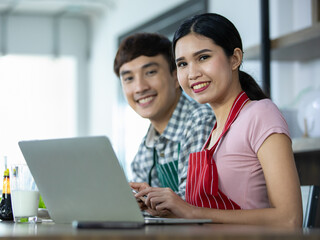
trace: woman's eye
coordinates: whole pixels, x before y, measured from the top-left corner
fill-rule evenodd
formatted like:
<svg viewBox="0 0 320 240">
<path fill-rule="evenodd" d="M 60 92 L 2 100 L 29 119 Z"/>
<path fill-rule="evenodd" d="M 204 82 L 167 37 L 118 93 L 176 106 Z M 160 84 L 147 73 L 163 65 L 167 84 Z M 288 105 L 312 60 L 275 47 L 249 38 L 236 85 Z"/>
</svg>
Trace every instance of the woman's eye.
<svg viewBox="0 0 320 240">
<path fill-rule="evenodd" d="M 177 67 L 183 67 L 187 65 L 186 62 L 179 62 L 175 65 L 177 65 Z"/>
<path fill-rule="evenodd" d="M 202 61 L 207 59 L 208 58 L 210 57 L 207 55 L 203 55 L 201 56 L 200 56 L 199 60 Z"/>
</svg>

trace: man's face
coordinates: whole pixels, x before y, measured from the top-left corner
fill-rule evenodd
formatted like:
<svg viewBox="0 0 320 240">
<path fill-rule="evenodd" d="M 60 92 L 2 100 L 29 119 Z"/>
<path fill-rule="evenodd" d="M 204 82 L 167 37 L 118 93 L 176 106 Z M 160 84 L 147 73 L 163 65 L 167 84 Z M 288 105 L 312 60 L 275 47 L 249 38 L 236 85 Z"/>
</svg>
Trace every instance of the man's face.
<svg viewBox="0 0 320 240">
<path fill-rule="evenodd" d="M 138 57 L 124 64 L 120 68 L 120 75 L 123 91 L 129 104 L 139 115 L 152 121 L 161 121 L 170 118 L 172 113 L 172 107 L 175 103 L 177 96 L 177 89 L 179 86 L 177 79 L 175 70 L 171 75 L 169 65 L 164 56 L 160 55 L 151 57 L 143 56 Z"/>
</svg>

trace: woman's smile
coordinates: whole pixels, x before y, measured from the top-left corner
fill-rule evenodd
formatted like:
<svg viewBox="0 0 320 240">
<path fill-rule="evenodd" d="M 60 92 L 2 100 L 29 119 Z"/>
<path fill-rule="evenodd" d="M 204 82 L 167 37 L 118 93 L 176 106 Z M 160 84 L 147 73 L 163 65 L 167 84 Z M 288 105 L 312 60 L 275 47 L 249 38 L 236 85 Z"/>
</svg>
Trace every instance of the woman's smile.
<svg viewBox="0 0 320 240">
<path fill-rule="evenodd" d="M 205 90 L 209 87 L 210 82 L 197 82 L 199 83 L 195 83 L 191 85 L 191 87 L 194 93 L 199 93 Z"/>
</svg>

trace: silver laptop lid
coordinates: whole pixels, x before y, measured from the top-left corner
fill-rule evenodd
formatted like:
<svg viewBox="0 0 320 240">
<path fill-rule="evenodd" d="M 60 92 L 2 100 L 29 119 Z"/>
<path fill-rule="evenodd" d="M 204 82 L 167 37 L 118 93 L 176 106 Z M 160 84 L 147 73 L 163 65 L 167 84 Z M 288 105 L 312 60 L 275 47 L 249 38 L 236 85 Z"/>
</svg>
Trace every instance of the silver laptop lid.
<svg viewBox="0 0 320 240">
<path fill-rule="evenodd" d="M 119 163 L 108 138 L 104 136 L 97 137 L 88 137 L 44 140 L 24 141 L 19 142 L 19 146 L 34 178 L 52 219 L 56 222 L 61 223 L 70 223 L 75 220 L 80 221 L 119 221 L 144 222 L 143 218 L 137 203 L 128 184 L 124 173 Z"/>
</svg>

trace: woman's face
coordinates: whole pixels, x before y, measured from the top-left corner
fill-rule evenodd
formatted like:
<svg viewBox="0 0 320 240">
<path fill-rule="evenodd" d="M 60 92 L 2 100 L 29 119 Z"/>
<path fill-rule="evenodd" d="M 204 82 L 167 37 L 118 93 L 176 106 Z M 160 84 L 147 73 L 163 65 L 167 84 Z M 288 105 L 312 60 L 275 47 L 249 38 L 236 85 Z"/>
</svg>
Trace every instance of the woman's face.
<svg viewBox="0 0 320 240">
<path fill-rule="evenodd" d="M 184 91 L 191 97 L 200 103 L 209 103 L 211 106 L 222 103 L 227 100 L 231 93 L 230 90 L 239 86 L 239 81 L 234 76 L 239 65 L 236 68 L 233 60 L 234 56 L 227 57 L 223 49 L 214 43 L 211 39 L 198 34 L 190 33 L 177 41 L 175 51 L 177 70 L 177 74 L 179 82 Z"/>
</svg>

